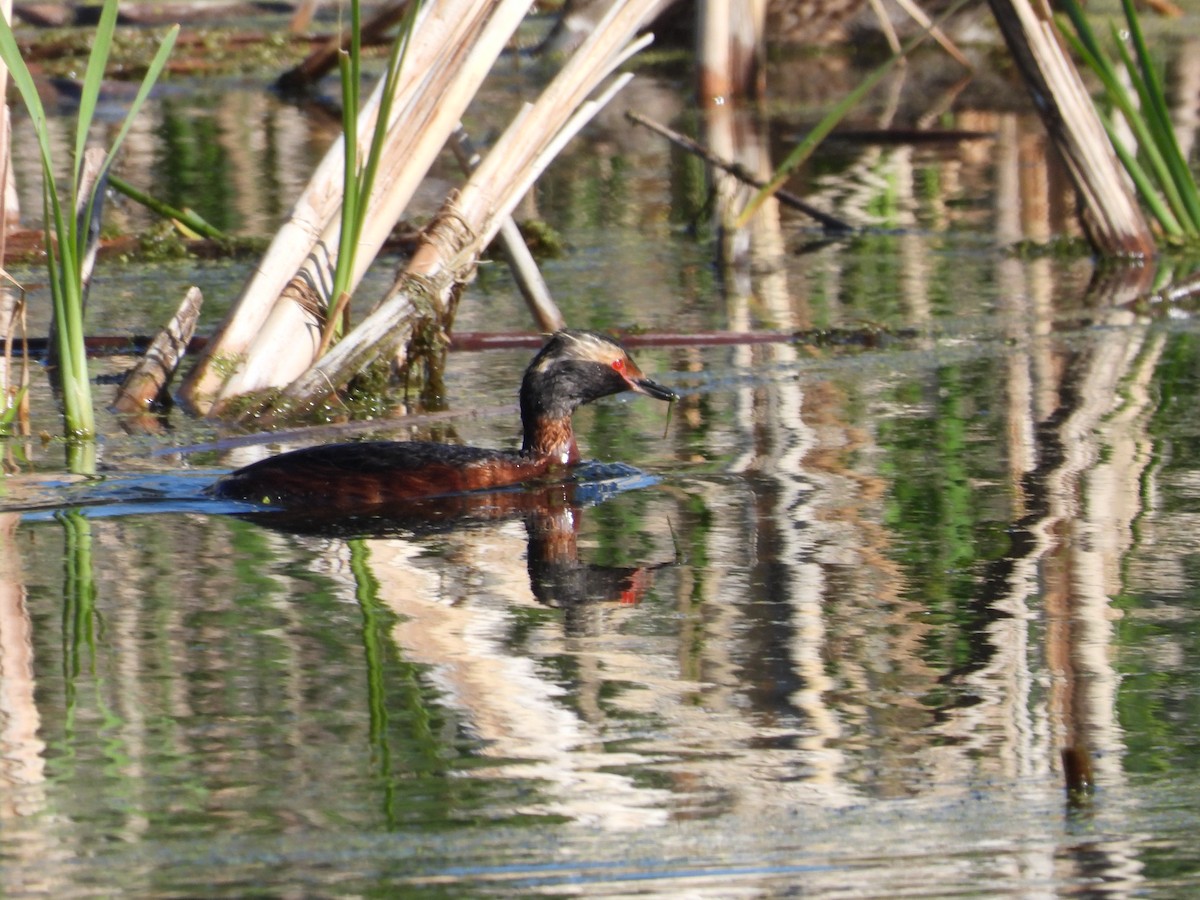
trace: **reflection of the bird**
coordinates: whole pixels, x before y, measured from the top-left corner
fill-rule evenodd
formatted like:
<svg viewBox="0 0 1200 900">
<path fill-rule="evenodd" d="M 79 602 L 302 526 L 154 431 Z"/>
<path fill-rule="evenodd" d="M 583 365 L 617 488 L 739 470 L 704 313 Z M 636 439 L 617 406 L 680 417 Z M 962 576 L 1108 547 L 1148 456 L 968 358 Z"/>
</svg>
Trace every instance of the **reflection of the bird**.
<svg viewBox="0 0 1200 900">
<path fill-rule="evenodd" d="M 339 539 L 420 537 L 523 519 L 527 537 L 527 567 L 532 594 L 542 605 L 563 609 L 567 634 L 592 632 L 598 620 L 586 611 L 596 604 L 613 603 L 628 606 L 637 604 L 649 586 L 653 567 L 626 567 L 595 564 L 580 559 L 578 540 L 585 507 L 605 500 L 617 492 L 652 482 L 649 478 L 624 472 L 617 479 L 585 480 L 532 485 L 496 491 L 479 491 L 409 501 L 393 509 L 375 510 L 368 516 L 329 515 L 322 511 L 269 511 L 246 514 L 243 518 L 280 531 Z"/>
<path fill-rule="evenodd" d="M 612 495 L 612 484 L 562 483 L 502 491 L 467 494 L 413 503 L 391 514 L 349 521 L 255 513 L 254 518 L 273 528 L 334 539 L 330 548 L 338 555 L 353 544 L 365 549 L 379 600 L 397 616 L 391 634 L 406 660 L 419 664 L 445 701 L 463 712 L 469 733 L 481 742 L 481 752 L 495 763 L 471 769 L 473 777 L 536 779 L 546 788 L 521 800 L 520 814 L 562 816 L 604 829 L 626 829 L 666 819 L 666 794 L 612 769 L 640 758 L 604 747 L 602 729 L 564 696 L 564 688 L 515 634 L 523 623 L 545 616 L 540 607 L 561 608 L 566 639 L 602 631 L 603 623 L 625 620 L 650 584 L 650 568 L 601 566 L 581 560 L 580 533 L 588 507 Z M 525 550 L 528 585 L 520 570 L 522 544 Z"/>
</svg>

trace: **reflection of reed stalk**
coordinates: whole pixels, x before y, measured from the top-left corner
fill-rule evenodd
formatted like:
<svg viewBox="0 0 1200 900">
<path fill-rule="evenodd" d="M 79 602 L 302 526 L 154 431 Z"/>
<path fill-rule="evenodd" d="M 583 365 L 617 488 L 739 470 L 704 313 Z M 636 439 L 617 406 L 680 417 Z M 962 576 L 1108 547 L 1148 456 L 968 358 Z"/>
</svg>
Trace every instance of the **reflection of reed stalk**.
<svg viewBox="0 0 1200 900">
<path fill-rule="evenodd" d="M 56 518 L 63 524 L 65 536 L 63 602 L 62 620 L 63 624 L 64 676 L 67 683 L 68 709 L 72 711 L 74 703 L 74 680 L 83 670 L 80 657 L 86 647 L 89 665 L 95 660 L 95 601 L 96 593 L 92 562 L 92 538 L 90 521 L 78 510 L 67 510 L 57 514 Z"/>
<path fill-rule="evenodd" d="M 769 182 L 752 197 L 735 221 L 735 227 L 742 228 L 746 226 L 764 202 L 778 191 L 798 168 L 810 157 L 819 145 L 837 125 L 887 74 L 893 67 L 908 56 L 928 38 L 937 31 L 939 26 L 966 4 L 968 0 L 954 0 L 934 22 L 911 39 L 887 60 L 871 72 L 845 97 L 839 102 L 814 126 L 800 143 L 793 149 L 779 166 Z"/>
<path fill-rule="evenodd" d="M 386 775 L 388 752 L 386 738 L 387 714 L 384 676 L 381 655 L 381 637 L 378 619 L 378 581 L 369 567 L 369 549 L 362 539 L 348 541 L 350 556 L 350 567 L 355 583 L 355 596 L 361 610 L 363 622 L 363 643 L 367 668 L 367 679 L 369 695 L 370 741 L 380 754 L 380 761 Z"/>
<path fill-rule="evenodd" d="M 399 701 L 411 748 L 405 768 L 425 774 L 440 772 L 445 768 L 448 755 L 443 738 L 435 731 L 415 665 L 400 661 L 399 672 L 385 673 L 385 649 L 388 643 L 386 618 L 381 616 L 382 607 L 379 600 L 379 582 L 370 566 L 370 552 L 366 540 L 349 540 L 350 567 L 355 583 L 355 594 L 362 616 L 362 640 L 367 673 L 369 723 L 369 741 L 383 785 L 383 806 L 390 827 L 396 824 L 396 779 L 393 775 L 389 739 L 388 684 L 399 687 Z"/>
<path fill-rule="evenodd" d="M 95 429 L 83 325 L 88 246 L 93 232 L 93 213 L 104 177 L 141 106 L 162 70 L 179 30 L 177 25 L 168 32 L 149 67 L 117 137 L 89 179 L 85 169 L 86 145 L 114 35 L 118 0 L 105 0 L 93 41 L 82 86 L 76 129 L 69 198 L 60 199 L 55 183 L 47 119 L 33 79 L 25 64 L 9 22 L 0 15 L 0 58 L 8 68 L 31 117 L 39 145 L 43 174 L 43 198 L 48 275 L 53 303 L 53 323 L 56 336 L 57 377 L 62 396 L 65 429 L 73 439 L 92 439 Z"/>
</svg>

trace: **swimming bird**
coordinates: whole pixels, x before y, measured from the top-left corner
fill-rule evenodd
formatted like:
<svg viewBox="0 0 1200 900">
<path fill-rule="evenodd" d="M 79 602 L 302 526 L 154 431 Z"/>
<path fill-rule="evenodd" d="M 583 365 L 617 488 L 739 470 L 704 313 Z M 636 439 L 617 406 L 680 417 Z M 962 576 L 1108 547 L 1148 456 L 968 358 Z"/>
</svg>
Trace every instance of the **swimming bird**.
<svg viewBox="0 0 1200 900">
<path fill-rule="evenodd" d="M 676 400 L 676 393 L 646 377 L 623 346 L 602 335 L 585 330 L 563 330 L 553 333 L 525 370 L 519 394 L 523 441 L 519 452 L 428 442 L 365 441 L 323 445 L 290 451 L 252 463 L 217 480 L 211 491 L 216 496 L 275 508 L 320 513 L 368 513 L 389 507 L 398 508 L 406 501 L 509 486 L 563 471 L 580 461 L 570 416 L 579 406 L 610 395 L 631 391 L 666 401 Z"/>
</svg>

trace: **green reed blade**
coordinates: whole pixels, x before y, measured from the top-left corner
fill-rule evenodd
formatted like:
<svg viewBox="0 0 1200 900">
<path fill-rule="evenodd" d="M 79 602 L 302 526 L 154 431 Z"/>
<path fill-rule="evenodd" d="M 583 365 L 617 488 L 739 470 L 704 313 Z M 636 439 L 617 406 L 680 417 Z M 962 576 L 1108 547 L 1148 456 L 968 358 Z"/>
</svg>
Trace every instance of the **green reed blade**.
<svg viewBox="0 0 1200 900">
<path fill-rule="evenodd" d="M 103 82 L 112 45 L 117 15 L 117 0 L 105 0 L 93 40 L 83 80 L 76 128 L 72 188 L 72 195 L 77 193 L 84 156 L 92 122 Z"/>
<path fill-rule="evenodd" d="M 0 434 L 10 435 L 13 424 L 20 411 L 21 405 L 28 391 L 28 385 L 23 385 L 12 398 L 7 398 L 9 406 L 0 413 Z"/>
<path fill-rule="evenodd" d="M 48 275 L 56 334 L 58 369 L 56 376 L 61 392 L 65 428 L 74 437 L 92 437 L 96 431 L 85 347 L 82 266 L 95 200 L 95 190 L 84 200 L 82 216 L 76 213 L 80 206 L 79 188 L 85 151 L 116 29 L 117 0 L 105 0 L 84 76 L 76 125 L 70 196 L 61 200 L 57 191 L 46 114 L 9 22 L 0 15 L 0 54 L 31 117 L 42 163 L 44 225 Z M 117 136 L 102 162 L 100 176 L 106 172 L 157 78 L 161 75 L 178 33 L 178 26 L 169 31 L 145 75 L 138 93 Z M 72 456 L 86 465 L 86 449 Z"/>
<path fill-rule="evenodd" d="M 379 112 L 375 125 L 371 151 L 364 167 L 362 180 L 364 196 L 369 196 L 373 188 L 390 121 L 395 94 L 416 23 L 416 17 L 422 5 L 420 0 L 416 0 L 408 6 L 389 54 Z"/>
<path fill-rule="evenodd" d="M 1139 99 L 1136 105 L 1129 99 L 1122 111 L 1126 121 L 1137 137 L 1139 154 L 1148 161 L 1157 186 L 1170 205 L 1182 228 L 1189 233 L 1196 233 L 1196 226 L 1184 201 L 1177 168 L 1171 164 L 1170 146 L 1174 144 L 1174 135 L 1169 125 L 1164 129 L 1160 117 L 1155 114 L 1156 101 L 1125 47 L 1118 41 L 1118 52 L 1130 83 Z M 1121 90 L 1126 92 L 1122 84 Z"/>
<path fill-rule="evenodd" d="M 101 185 L 103 176 L 109 169 L 128 134 L 134 121 L 147 100 L 154 85 L 162 74 L 180 31 L 179 25 L 174 25 L 166 33 L 140 84 L 139 89 L 127 112 L 119 130 L 108 150 L 102 163 L 101 173 L 96 182 L 97 188 Z M 94 206 L 95 190 L 88 199 L 83 222 L 90 224 Z M 86 243 L 86 229 L 80 240 Z"/>
<path fill-rule="evenodd" d="M 1102 64 L 1107 67 L 1110 74 L 1115 74 L 1090 25 L 1078 0 L 1060 0 L 1061 6 L 1073 25 L 1077 39 L 1082 44 L 1087 56 L 1096 62 L 1087 64 L 1093 71 L 1097 71 L 1096 64 Z M 1064 29 L 1060 25 L 1058 31 L 1070 39 L 1073 35 Z"/>
<path fill-rule="evenodd" d="M 393 45 L 385 72 L 379 109 L 365 159 L 360 161 L 361 148 L 358 139 L 361 68 L 361 25 L 358 11 L 359 3 L 355 0 L 351 8 L 351 37 L 349 57 L 343 56 L 338 62 L 342 80 L 343 130 L 345 151 L 344 194 L 341 219 L 342 225 L 330 303 L 349 291 L 357 259 L 358 245 L 369 212 L 368 207 L 382 155 L 395 94 L 405 56 L 420 6 L 419 2 L 410 3 Z"/>
<path fill-rule="evenodd" d="M 1101 116 L 1102 122 L 1113 146 L 1114 151 L 1133 181 L 1140 196 L 1150 212 L 1169 236 L 1180 238 L 1184 237 L 1184 230 L 1157 188 L 1155 180 L 1145 170 L 1121 140 L 1109 116 Z"/>
<path fill-rule="evenodd" d="M 48 165 L 51 159 L 49 136 L 45 111 L 31 74 L 25 63 L 10 24 L 4 17 L 0 14 L 0 58 L 8 68 L 10 76 L 30 115 L 43 162 Z"/>
<path fill-rule="evenodd" d="M 1107 98 L 1120 112 L 1133 134 L 1139 149 L 1149 168 L 1145 173 L 1148 177 L 1147 185 L 1152 184 L 1174 211 L 1171 217 L 1177 227 L 1183 228 L 1178 221 L 1180 217 L 1186 217 L 1186 211 L 1170 174 L 1170 170 L 1162 156 L 1148 123 L 1119 77 L 1116 69 L 1106 55 L 1094 56 L 1086 44 L 1078 36 L 1063 30 L 1062 35 L 1088 68 L 1099 78 Z M 1139 80 L 1135 71 L 1129 74 L 1135 82 Z M 1067 5 L 1069 9 L 1075 0 L 1068 0 Z"/>
<path fill-rule="evenodd" d="M 1169 236 L 1194 238 L 1200 235 L 1200 190 L 1180 150 L 1160 78 L 1149 52 L 1132 0 L 1122 0 L 1136 61 L 1114 24 L 1112 37 L 1123 72 L 1136 96 L 1136 101 L 1124 83 L 1116 65 L 1101 47 L 1077 0 L 1062 0 L 1062 7 L 1074 28 L 1074 35 L 1060 24 L 1060 32 L 1089 69 L 1099 78 L 1107 98 L 1121 114 L 1138 144 L 1136 156 L 1122 145 L 1110 120 L 1104 120 L 1112 144 L 1147 207 Z"/>
<path fill-rule="evenodd" d="M 1192 232 L 1200 232 L 1200 189 L 1179 147 L 1176 133 L 1159 73 L 1150 54 L 1140 23 L 1140 18 L 1131 0 L 1122 0 L 1131 40 L 1137 55 L 1146 94 L 1149 111 L 1157 124 L 1156 133 L 1159 137 L 1159 145 L 1172 174 L 1173 180 L 1187 208 Z M 1133 67 L 1127 62 L 1131 72 Z"/>
</svg>

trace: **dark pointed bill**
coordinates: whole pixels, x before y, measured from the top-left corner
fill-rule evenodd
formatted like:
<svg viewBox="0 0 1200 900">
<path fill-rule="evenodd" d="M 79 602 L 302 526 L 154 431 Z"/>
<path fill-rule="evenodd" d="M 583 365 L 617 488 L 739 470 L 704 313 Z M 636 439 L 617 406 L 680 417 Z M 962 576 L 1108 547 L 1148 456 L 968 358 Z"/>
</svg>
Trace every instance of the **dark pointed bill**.
<svg viewBox="0 0 1200 900">
<path fill-rule="evenodd" d="M 673 391 L 647 378 L 641 377 L 629 380 L 634 391 L 664 401 L 674 401 L 678 399 L 678 395 Z"/>
</svg>

